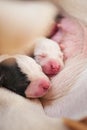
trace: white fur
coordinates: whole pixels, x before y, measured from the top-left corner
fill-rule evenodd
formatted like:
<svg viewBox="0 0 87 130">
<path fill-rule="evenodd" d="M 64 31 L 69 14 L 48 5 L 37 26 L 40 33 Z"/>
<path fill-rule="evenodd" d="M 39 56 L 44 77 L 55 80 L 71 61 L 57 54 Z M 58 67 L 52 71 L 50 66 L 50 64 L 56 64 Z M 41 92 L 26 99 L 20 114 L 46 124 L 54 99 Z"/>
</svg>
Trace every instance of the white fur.
<svg viewBox="0 0 87 130">
<path fill-rule="evenodd" d="M 87 111 L 87 104 L 86 100 L 87 86 L 85 82 L 86 82 L 86 77 L 82 75 L 82 72 L 86 70 L 87 66 L 87 58 L 82 59 L 84 58 L 81 55 L 74 58 L 73 58 L 66 64 L 64 69 L 58 74 L 54 77 L 52 79 L 52 88 L 49 92 L 44 98 L 46 100 L 43 100 L 44 109 L 47 115 L 54 117 L 62 117 L 60 116 L 71 118 L 78 118 L 81 116 L 79 115 L 84 116 L 84 112 L 85 114 Z M 82 80 L 81 81 L 81 76 L 82 78 L 83 76 Z"/>
<path fill-rule="evenodd" d="M 67 0 L 67 3 L 66 0 L 58 0 L 58 3 L 57 0 L 54 0 L 56 4 L 60 5 L 64 10 L 65 11 L 70 15 L 76 17 L 77 19 L 82 21 L 87 24 L 87 16 L 86 18 L 87 12 L 86 14 L 87 10 L 87 1 L 86 0 L 80 1 L 82 0 L 74 0 L 76 1 L 72 0 Z"/>
<path fill-rule="evenodd" d="M 49 80 L 47 76 L 43 73 L 40 65 L 35 62 L 35 60 L 30 57 L 23 55 L 16 55 L 13 57 L 15 57 L 19 67 L 23 70 L 21 71 L 24 72 L 31 81 L 33 81 L 39 78 L 44 78 L 48 80 Z"/>
<path fill-rule="evenodd" d="M 24 55 L 3 55 L 1 56 L 0 57 L 0 62 L 1 62 L 6 59 L 11 58 L 15 58 L 18 65 L 22 71 L 22 72 L 26 74 L 28 78 L 32 81 L 39 78 L 44 78 L 48 80 L 49 80 L 47 76 L 43 73 L 40 65 L 36 63 L 36 61 L 32 58 L 28 56 Z"/>
<path fill-rule="evenodd" d="M 44 112 L 40 102 L 38 101 L 40 100 L 33 101 L 35 100 L 29 100 L 25 99 L 22 97 L 11 92 L 10 92 L 7 90 L 0 88 L 0 115 L 1 119 L 0 124 L 0 129 L 3 130 L 10 130 L 8 129 L 15 130 L 30 130 L 28 129 L 33 130 L 39 130 L 37 129 L 45 130 L 49 130 L 47 129 L 54 130 L 59 130 L 57 129 L 65 130 L 65 128 L 62 124 L 62 120 L 50 118 L 46 116 Z"/>
<path fill-rule="evenodd" d="M 61 69 L 64 65 L 63 60 L 63 54 L 60 49 L 59 45 L 55 42 L 49 39 L 43 38 L 41 38 L 35 41 L 35 46 L 34 53 L 35 59 L 40 65 L 44 64 L 47 60 L 53 59 L 61 65 Z M 44 55 L 44 59 L 43 57 Z"/>
<path fill-rule="evenodd" d="M 10 130 L 8 129 L 16 130 L 20 130 L 18 129 L 25 130 L 29 130 L 29 129 L 33 130 L 37 130 L 39 129 L 44 130 L 48 130 L 48 129 L 53 130 L 64 129 L 59 127 L 61 124 L 59 120 L 57 121 L 53 121 L 56 119 L 49 119 L 45 116 L 43 111 L 41 105 L 37 107 L 37 112 L 35 111 L 37 105 L 28 100 L 28 101 L 21 97 L 15 94 L 11 93 L 10 92 L 0 88 L 0 118 L 1 116 L 0 123 L 0 129 L 3 130 Z M 0 30 L 0 37 L 2 37 L 0 40 L 0 53 L 24 53 L 28 51 L 26 49 L 26 47 L 28 47 L 28 44 L 26 46 L 25 43 L 29 43 L 29 47 L 27 49 L 32 48 L 33 48 L 31 42 L 33 38 L 32 34 L 31 36 L 31 30 L 29 33 L 30 36 L 29 39 L 25 40 L 27 36 L 25 32 L 28 32 L 26 31 L 21 33 L 21 28 L 20 30 L 15 32 L 15 27 L 19 27 L 18 26 L 15 22 L 12 22 L 13 19 L 9 19 L 14 17 L 13 16 L 13 7 L 16 11 L 16 6 L 13 6 L 10 4 L 5 5 L 5 3 L 0 3 L 0 27 L 2 27 L 2 30 Z M 73 105 L 72 109 L 70 109 L 69 117 L 74 114 L 78 114 L 77 115 L 78 118 L 80 113 L 80 115 L 86 114 L 87 107 L 83 107 L 87 105 L 86 101 L 82 104 L 83 101 L 86 96 L 86 84 L 87 78 L 86 80 L 87 74 L 85 68 L 87 67 L 85 63 L 83 63 L 87 61 L 84 60 L 82 63 L 83 66 L 81 71 L 79 67 L 79 70 L 79 71 L 74 74 L 84 71 L 82 75 L 83 76 L 79 75 L 73 80 L 73 79 L 69 81 L 72 81 L 68 83 L 73 84 L 77 78 L 77 82 L 72 90 L 74 94 L 69 94 L 69 95 L 65 97 L 66 104 L 65 102 L 64 106 L 64 110 L 62 103 L 64 98 L 58 101 L 59 105 L 61 104 L 61 108 L 57 107 L 53 108 L 51 112 L 55 112 L 56 108 L 59 109 L 59 115 L 61 112 L 61 110 L 67 111 L 67 113 L 69 112 L 69 106 Z M 28 8 L 30 12 L 31 16 L 28 20 L 28 22 L 25 18 L 26 23 L 24 24 L 25 26 L 27 22 L 28 23 L 31 28 L 32 19 L 33 20 L 36 29 L 34 29 L 35 33 L 34 38 L 36 38 L 45 34 L 45 32 L 50 29 L 48 29 L 48 25 L 51 26 L 51 24 L 49 24 L 49 20 L 51 21 L 52 19 L 48 19 L 48 22 L 46 14 L 50 15 L 51 17 L 51 13 L 54 14 L 54 9 L 48 6 L 44 5 L 42 11 L 39 10 L 37 13 L 37 16 L 35 20 L 36 12 L 36 11 L 34 17 L 32 18 L 32 10 L 33 12 L 35 8 L 37 11 L 38 5 L 37 3 L 37 8 L 34 6 L 31 10 Z M 83 1 L 79 0 L 71 0 L 73 1 L 67 0 L 55 0 L 57 3 L 60 2 L 59 4 L 63 7 L 65 11 L 74 16 L 86 22 L 87 22 L 87 16 L 86 18 L 87 12 L 87 8 L 86 0 Z M 15 18 L 19 20 L 19 25 L 23 24 L 20 24 L 20 19 L 18 11 L 18 10 L 20 6 L 18 6 L 16 14 L 18 13 L 18 15 L 14 15 L 18 17 Z M 23 8 L 19 12 L 20 12 L 22 11 L 21 16 L 21 20 L 23 20 L 26 13 L 25 12 L 22 18 Z M 76 103 L 74 105 L 73 103 L 76 98 L 73 99 L 73 96 L 77 97 Z M 40 17 L 42 19 L 40 24 L 38 21 Z M 75 71 L 73 69 L 73 71 L 69 77 L 70 78 Z M 52 12 L 48 13 L 50 8 L 52 9 Z M 6 14 L 5 16 L 4 13 L 10 13 L 10 16 Z M 44 16 L 42 14 L 43 10 L 45 11 Z M 31 5 L 27 3 L 27 6 L 31 7 Z M 81 102 L 77 101 L 81 98 L 82 98 Z M 42 8 L 42 5 L 39 5 L 40 9 Z M 11 9 L 11 13 L 7 11 Z M 64 77 L 61 83 L 61 85 L 63 81 L 65 77 Z M 44 18 L 45 19 L 44 24 L 43 22 Z M 70 105 L 66 107 L 68 101 L 68 105 Z M 71 69 L 72 67 L 74 68 L 76 66 L 72 66 Z M 83 86 L 83 81 L 84 83 L 84 89 Z M 71 101 L 70 99 L 72 98 L 72 102 L 70 102 Z M 44 31 L 43 30 L 42 32 L 43 28 L 45 28 Z M 23 34 L 24 36 L 22 40 L 22 38 Z M 67 102 L 66 98 L 67 99 L 68 96 L 68 100 Z M 55 102 L 57 100 L 54 100 L 54 104 Z M 79 110 L 80 107 L 83 108 Z M 80 79 L 78 76 L 81 76 Z M 23 43 L 20 41 L 24 41 Z M 79 65 L 77 64 L 73 63 L 76 65 Z M 78 67 L 76 67 L 76 71 L 77 69 Z M 52 17 L 50 18 L 53 18 L 53 14 Z M 73 106 L 78 105 L 75 107 Z M 84 92 L 82 92 L 83 89 Z M 56 114 L 52 115 L 55 116 L 55 115 Z M 64 116 L 64 115 L 65 114 L 61 115 Z M 5 8 L 2 7 L 7 7 Z M 16 38 L 13 37 L 15 36 Z M 20 47 L 21 44 L 21 49 Z M 79 93 L 77 92 L 80 91 Z M 30 110 L 31 107 L 31 112 Z M 50 109 L 46 110 L 47 111 Z M 81 91 L 81 95 L 80 94 Z"/>
</svg>

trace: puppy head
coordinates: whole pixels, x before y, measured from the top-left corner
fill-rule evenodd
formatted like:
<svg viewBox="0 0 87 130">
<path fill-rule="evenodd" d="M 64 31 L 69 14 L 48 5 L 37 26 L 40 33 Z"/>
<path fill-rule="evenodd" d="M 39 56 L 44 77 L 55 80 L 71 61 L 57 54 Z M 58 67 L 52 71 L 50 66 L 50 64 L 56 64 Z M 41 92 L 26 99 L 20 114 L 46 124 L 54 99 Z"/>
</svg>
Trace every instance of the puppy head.
<svg viewBox="0 0 87 130">
<path fill-rule="evenodd" d="M 26 88 L 30 82 L 27 77 L 26 74 L 22 73 L 22 70 L 21 72 L 20 67 L 18 67 L 17 63 L 15 58 L 9 58 L 5 60 L 0 63 L 0 85 L 2 85 L 2 86 L 11 90 L 21 95 L 25 96 L 24 92 Z"/>
<path fill-rule="evenodd" d="M 49 39 L 45 38 L 40 38 L 35 42 L 37 43 L 34 51 L 34 55 L 37 62 L 38 63 L 40 64 L 45 74 L 49 76 L 53 76 L 57 74 L 59 71 L 60 73 L 61 68 L 62 70 L 64 66 L 63 57 L 63 53 L 62 53 L 58 44 L 58 43 L 55 42 Z"/>
<path fill-rule="evenodd" d="M 40 66 L 31 58 L 27 56 L 21 55 L 16 55 L 14 56 L 5 56 L 2 58 L 0 59 L 5 59 L 0 62 L 0 84 L 1 86 L 6 88 L 14 92 L 23 96 L 34 98 L 40 97 L 44 95 L 48 90 L 50 88 L 50 84 L 49 80 L 42 71 Z"/>
</svg>

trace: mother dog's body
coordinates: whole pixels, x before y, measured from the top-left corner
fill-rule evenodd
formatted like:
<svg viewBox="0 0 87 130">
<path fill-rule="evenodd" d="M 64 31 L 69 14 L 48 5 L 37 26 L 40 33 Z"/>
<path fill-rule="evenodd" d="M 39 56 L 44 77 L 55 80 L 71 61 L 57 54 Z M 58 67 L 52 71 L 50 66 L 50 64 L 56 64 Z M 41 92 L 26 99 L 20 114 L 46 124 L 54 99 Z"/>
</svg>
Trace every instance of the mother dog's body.
<svg viewBox="0 0 87 130">
<path fill-rule="evenodd" d="M 39 100 L 35 100 L 35 101 L 33 100 L 25 99 L 22 97 L 2 88 L 0 88 L 0 118 L 1 116 L 0 121 L 0 129 L 3 130 L 10 130 L 8 129 L 15 130 L 30 130 L 28 129 L 33 130 L 39 130 L 37 129 L 44 130 L 48 130 L 48 129 L 52 130 L 56 130 L 60 129 L 63 130 L 67 129 L 63 126 L 63 123 L 61 119 L 59 120 L 60 119 L 50 118 L 45 115 L 45 114 L 41 104 Z"/>
<path fill-rule="evenodd" d="M 47 129 L 54 130 L 63 129 L 65 128 L 61 126 L 61 122 L 59 120 L 55 119 L 49 118 L 44 114 L 43 109 L 41 105 L 41 104 L 36 105 L 36 102 L 35 105 L 31 101 L 26 100 L 23 98 L 19 96 L 1 88 L 0 89 L 0 114 L 2 118 L 1 117 L 0 125 L 0 129 L 3 130 L 10 130 L 8 129 L 16 130 L 20 130 L 18 129 L 25 130 L 25 129 L 28 130 L 28 129 L 35 130 L 39 129 L 44 130 L 49 130 Z M 15 39 L 9 40 L 8 30 L 9 29 L 8 27 L 5 31 L 6 28 L 3 28 L 4 32 L 2 30 L 0 33 L 1 34 L 5 34 L 3 33 L 6 31 L 7 31 L 6 35 L 4 35 L 3 36 L 3 39 L 0 39 L 0 42 L 1 40 L 3 44 L 0 43 L 2 47 L 0 52 L 1 54 L 5 53 L 9 53 L 10 51 L 14 53 L 18 52 L 21 53 L 21 52 L 24 53 L 26 52 L 26 47 L 28 47 L 24 45 L 24 44 L 25 43 L 21 44 L 22 46 L 22 50 L 20 50 L 20 44 L 19 45 L 19 47 L 17 46 L 18 44 L 16 44 L 16 50 L 14 49 L 15 47 L 15 43 L 13 47 L 12 45 L 12 50 L 9 50 L 9 45 L 7 50 L 6 46 L 6 42 L 5 40 L 4 42 L 4 36 L 7 36 L 6 37 L 8 41 L 11 40 L 8 42 L 7 43 L 11 43 Z M 37 35 L 37 30 L 41 29 L 40 28 L 38 24 L 38 26 L 36 24 L 34 25 L 38 27 L 37 29 L 36 32 L 36 37 L 32 34 L 33 37 L 35 38 L 39 36 L 41 36 L 42 35 Z M 73 8 L 70 2 L 68 1 L 67 0 L 66 4 L 72 8 Z M 16 38 L 15 41 L 17 40 L 17 42 L 22 40 L 24 39 L 20 39 L 20 37 L 17 39 Z M 54 10 L 54 8 L 52 12 L 54 12 L 52 18 L 51 16 L 52 20 L 55 13 L 56 15 L 56 10 L 55 12 Z M 68 12 L 68 8 L 65 6 L 64 5 L 64 9 Z M 77 85 L 82 88 L 82 85 L 77 83 L 76 85 Z M 77 18 L 78 12 L 78 11 L 77 10 L 75 15 Z M 64 4 L 60 2 L 61 7 Z M 44 33 L 38 32 L 41 33 L 43 36 L 45 32 Z M 82 101 L 83 101 L 85 97 L 84 95 Z M 43 7 L 43 10 L 45 10 L 45 7 Z M 72 10 L 71 12 L 68 14 L 72 14 Z M 41 24 L 42 25 L 43 24 L 42 19 Z M 47 27 L 46 24 L 44 27 L 48 28 Z M 84 79 L 81 83 L 85 80 L 86 82 L 86 79 Z M 83 88 L 86 88 L 86 84 L 84 85 L 85 87 Z M 84 111 L 82 108 L 81 112 Z M 73 3 L 75 6 L 75 1 Z M 78 112 L 74 109 L 75 111 L 73 112 Z M 81 12 L 83 15 L 84 13 Z M 83 17 L 85 20 L 84 16 L 84 14 Z M 0 3 L 1 5 L 3 4 L 1 3 Z M 1 12 L 0 12 L 1 14 L 3 13 Z M 79 17 L 80 19 L 82 18 L 80 17 Z M 50 20 L 49 18 L 48 22 Z M 2 25 L 1 23 L 0 27 Z M 63 0 L 61 1 L 64 2 Z M 80 9 L 82 6 L 81 4 L 81 6 Z M 40 15 L 42 18 L 41 14 Z M 23 36 L 24 32 L 22 35 Z M 50 6 L 49 8 L 51 8 Z M 44 22 L 46 22 L 45 20 Z M 6 25 L 5 27 L 7 27 Z M 31 39 L 30 41 L 32 41 Z M 24 49 L 25 47 L 25 51 Z M 85 95 L 85 93 L 83 94 Z M 67 98 L 66 96 L 65 98 Z M 84 103 L 83 105 L 85 105 Z M 37 109 L 36 107 L 37 105 Z M 78 2 L 77 3 L 78 5 Z M 49 17 L 49 14 L 48 15 Z M 6 24 L 6 21 L 5 22 Z M 10 27 L 10 24 L 9 25 Z M 11 31 L 12 33 L 12 30 Z"/>
<path fill-rule="evenodd" d="M 86 85 L 87 77 L 87 58 L 83 60 L 79 59 L 82 57 L 78 57 L 78 56 L 71 60 L 71 61 L 61 73 L 60 71 L 60 74 L 56 76 L 52 79 L 52 83 L 53 87 L 51 91 L 44 97 L 45 99 L 44 101 L 43 99 L 44 109 L 46 113 L 46 114 L 52 117 L 59 117 L 59 119 L 62 115 L 62 117 L 66 117 L 76 119 L 84 117 L 87 115 L 87 83 Z M 72 64 L 73 62 L 73 66 Z"/>
</svg>

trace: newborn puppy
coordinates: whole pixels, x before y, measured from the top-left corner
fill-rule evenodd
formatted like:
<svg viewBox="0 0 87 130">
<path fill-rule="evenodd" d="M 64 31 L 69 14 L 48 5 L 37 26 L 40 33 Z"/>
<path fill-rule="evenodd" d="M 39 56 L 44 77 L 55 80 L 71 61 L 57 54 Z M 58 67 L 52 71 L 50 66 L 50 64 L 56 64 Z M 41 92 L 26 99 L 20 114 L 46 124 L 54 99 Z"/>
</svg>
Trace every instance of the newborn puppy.
<svg viewBox="0 0 87 130">
<path fill-rule="evenodd" d="M 44 73 L 49 76 L 53 76 L 55 75 L 62 70 L 64 65 L 63 60 L 63 53 L 62 53 L 58 44 L 52 40 L 45 38 L 41 38 L 37 40 L 36 39 L 35 44 L 34 55 L 36 61 L 38 61 L 36 62 L 40 64 Z"/>
<path fill-rule="evenodd" d="M 37 98 L 42 96 L 45 95 L 50 87 L 50 82 L 46 75 L 43 73 L 41 68 L 35 61 L 35 60 L 27 56 L 23 55 L 16 55 L 12 56 L 6 55 L 2 55 L 4 56 L 0 56 L 0 86 L 3 87 L 4 87 L 14 92 L 23 96 L 26 96 L 28 98 Z"/>
</svg>

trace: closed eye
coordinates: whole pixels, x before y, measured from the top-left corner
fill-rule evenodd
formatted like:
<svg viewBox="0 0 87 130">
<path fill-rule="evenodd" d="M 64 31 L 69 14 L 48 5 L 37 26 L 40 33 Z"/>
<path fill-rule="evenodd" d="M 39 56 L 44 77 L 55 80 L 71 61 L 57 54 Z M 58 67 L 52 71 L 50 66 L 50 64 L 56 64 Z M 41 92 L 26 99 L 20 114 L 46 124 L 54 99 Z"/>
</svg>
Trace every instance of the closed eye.
<svg viewBox="0 0 87 130">
<path fill-rule="evenodd" d="M 46 58 L 48 56 L 45 54 L 41 54 L 34 56 L 41 60 L 42 59 Z"/>
<path fill-rule="evenodd" d="M 41 54 L 40 57 L 42 58 L 46 58 L 47 55 L 45 54 Z"/>
<path fill-rule="evenodd" d="M 38 54 L 40 55 L 35 55 L 35 58 L 36 62 L 40 64 L 47 56 L 46 54 L 40 54 L 42 55 Z"/>
</svg>

